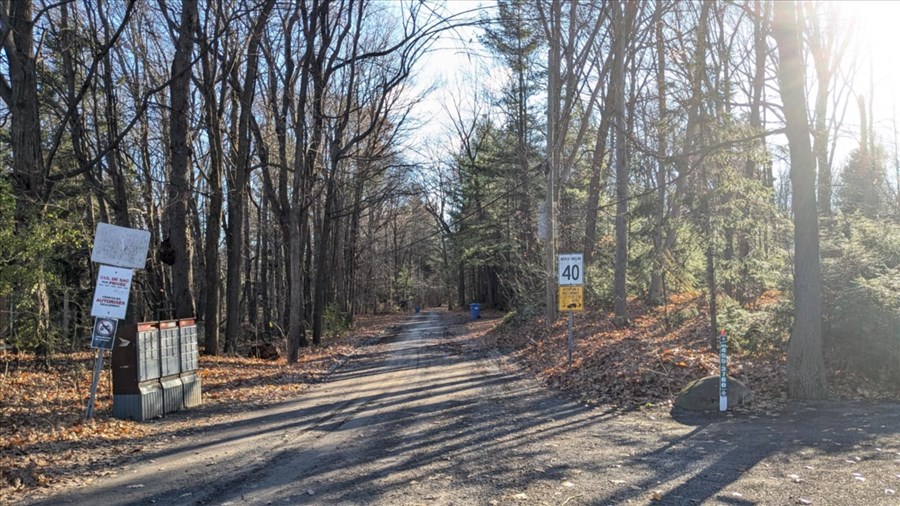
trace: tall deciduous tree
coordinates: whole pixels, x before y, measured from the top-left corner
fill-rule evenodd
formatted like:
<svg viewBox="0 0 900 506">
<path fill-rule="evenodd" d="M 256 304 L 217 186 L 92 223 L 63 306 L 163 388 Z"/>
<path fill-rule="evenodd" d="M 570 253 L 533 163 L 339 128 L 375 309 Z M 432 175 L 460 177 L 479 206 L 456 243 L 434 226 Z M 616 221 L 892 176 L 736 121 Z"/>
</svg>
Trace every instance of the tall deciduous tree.
<svg viewBox="0 0 900 506">
<path fill-rule="evenodd" d="M 626 120 L 625 87 L 626 83 L 625 66 L 626 54 L 636 7 L 632 2 L 619 2 L 614 7 L 614 52 L 612 78 L 612 98 L 616 105 L 614 118 L 616 201 L 615 235 L 616 239 L 614 285 L 614 307 L 616 324 L 621 326 L 628 323 L 627 292 L 628 248 L 628 225 L 629 177 L 627 141 L 629 135 Z"/>
<path fill-rule="evenodd" d="M 171 166 L 168 192 L 169 196 L 169 239 L 174 261 L 172 265 L 174 317 L 184 318 L 195 316 L 191 287 L 192 275 L 192 248 L 189 232 L 189 201 L 192 195 L 189 176 L 191 153 L 190 122 L 191 111 L 190 90 L 194 41 L 198 18 L 198 0 L 183 0 L 171 70 L 171 81 L 169 87 L 170 108 L 171 112 L 169 146 L 171 157 Z"/>
<path fill-rule="evenodd" d="M 790 152 L 790 175 L 792 190 L 792 209 L 794 217 L 794 323 L 788 348 L 787 374 L 789 396 L 798 399 L 824 399 L 828 392 L 823 350 L 822 327 L 822 287 L 819 249 L 818 220 L 816 204 L 816 163 L 811 146 L 806 104 L 804 63 L 795 1 L 776 2 L 773 32 L 777 45 L 779 60 L 778 75 Z"/>
</svg>

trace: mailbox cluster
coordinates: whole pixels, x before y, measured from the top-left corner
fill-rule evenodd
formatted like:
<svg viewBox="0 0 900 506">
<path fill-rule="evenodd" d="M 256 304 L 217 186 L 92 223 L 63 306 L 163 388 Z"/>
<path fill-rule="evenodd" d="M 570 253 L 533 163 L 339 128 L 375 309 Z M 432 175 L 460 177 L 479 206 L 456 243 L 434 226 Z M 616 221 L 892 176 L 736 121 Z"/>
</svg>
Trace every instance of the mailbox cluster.
<svg viewBox="0 0 900 506">
<path fill-rule="evenodd" d="M 113 386 L 113 416 L 141 421 L 186 408 L 201 404 L 201 382 L 196 372 L 199 367 L 199 353 L 197 339 L 197 325 L 194 319 L 146 322 L 119 328 L 112 356 Z"/>
</svg>

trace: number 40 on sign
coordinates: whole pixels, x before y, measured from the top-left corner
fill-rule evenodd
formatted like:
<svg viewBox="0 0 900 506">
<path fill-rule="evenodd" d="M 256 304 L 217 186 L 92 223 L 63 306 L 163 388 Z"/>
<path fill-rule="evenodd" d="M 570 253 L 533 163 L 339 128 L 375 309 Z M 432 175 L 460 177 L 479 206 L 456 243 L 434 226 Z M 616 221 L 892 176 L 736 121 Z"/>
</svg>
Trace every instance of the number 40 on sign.
<svg viewBox="0 0 900 506">
<path fill-rule="evenodd" d="M 558 285 L 583 285 L 583 254 L 562 254 L 558 256 Z"/>
</svg>

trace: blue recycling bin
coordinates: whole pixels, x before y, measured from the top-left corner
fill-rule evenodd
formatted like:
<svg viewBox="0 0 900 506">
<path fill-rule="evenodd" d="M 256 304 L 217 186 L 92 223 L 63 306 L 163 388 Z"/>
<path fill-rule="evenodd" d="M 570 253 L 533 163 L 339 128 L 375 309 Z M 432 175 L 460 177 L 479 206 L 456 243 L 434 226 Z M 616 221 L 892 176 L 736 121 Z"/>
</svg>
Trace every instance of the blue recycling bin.
<svg viewBox="0 0 900 506">
<path fill-rule="evenodd" d="M 470 306 L 470 319 L 473 320 L 480 318 L 480 303 L 471 303 Z"/>
<path fill-rule="evenodd" d="M 415 307 L 415 313 L 418 314 L 420 313 L 420 306 L 417 304 Z"/>
</svg>

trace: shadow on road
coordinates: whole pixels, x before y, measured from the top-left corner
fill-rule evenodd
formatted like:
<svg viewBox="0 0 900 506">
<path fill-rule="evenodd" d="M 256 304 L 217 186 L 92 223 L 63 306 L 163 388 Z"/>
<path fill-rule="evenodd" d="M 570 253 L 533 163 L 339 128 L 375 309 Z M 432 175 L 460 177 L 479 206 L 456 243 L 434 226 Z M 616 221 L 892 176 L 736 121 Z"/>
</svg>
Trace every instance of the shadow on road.
<svg viewBox="0 0 900 506">
<path fill-rule="evenodd" d="M 325 383 L 305 393 L 300 401 L 281 404 L 237 420 L 203 426 L 201 438 L 142 455 L 144 461 L 208 452 L 215 448 L 233 448 L 228 461 L 202 475 L 185 464 L 164 470 L 141 472 L 142 483 L 170 483 L 169 489 L 132 496 L 121 496 L 122 483 L 103 485 L 65 499 L 78 503 L 111 503 L 156 501 L 160 503 L 220 503 L 240 499 L 247 493 L 294 503 L 385 503 L 416 484 L 411 480 L 446 480 L 464 493 L 466 487 L 488 487 L 498 495 L 514 493 L 535 482 L 559 482 L 577 468 L 613 484 L 582 504 L 619 504 L 642 496 L 654 488 L 669 488 L 658 498 L 659 504 L 683 504 L 711 499 L 728 504 L 752 504 L 745 499 L 722 494 L 749 469 L 777 454 L 788 456 L 811 448 L 817 455 L 840 451 L 897 431 L 896 407 L 859 405 L 851 407 L 859 430 L 848 430 L 847 405 L 806 405 L 770 415 L 685 415 L 663 421 L 607 409 L 593 409 L 560 398 L 521 375 L 485 366 L 485 359 L 448 352 L 443 326 L 427 313 L 414 318 L 383 345 L 361 353 Z M 624 469 L 639 479 L 609 480 Z M 61 502 L 58 496 L 45 504 Z M 558 445 L 568 445 L 567 454 Z"/>
</svg>

